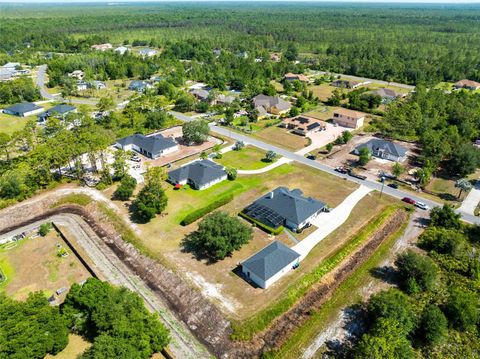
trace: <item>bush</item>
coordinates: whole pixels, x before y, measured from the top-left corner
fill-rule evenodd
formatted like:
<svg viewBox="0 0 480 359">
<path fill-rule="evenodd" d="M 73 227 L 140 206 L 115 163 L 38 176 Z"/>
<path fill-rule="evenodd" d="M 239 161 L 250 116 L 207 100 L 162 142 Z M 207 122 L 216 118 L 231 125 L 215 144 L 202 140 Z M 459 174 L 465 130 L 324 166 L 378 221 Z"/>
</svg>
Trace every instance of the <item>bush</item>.
<svg viewBox="0 0 480 359">
<path fill-rule="evenodd" d="M 437 306 L 433 305 L 428 305 L 425 309 L 422 314 L 420 326 L 418 332 L 423 341 L 427 343 L 436 345 L 441 343 L 445 338 L 447 334 L 448 330 L 448 322 L 445 316 L 441 310 Z"/>
<path fill-rule="evenodd" d="M 459 288 L 455 288 L 451 290 L 445 309 L 450 322 L 456 329 L 463 331 L 473 328 L 477 323 L 479 319 L 479 300 L 477 295 Z"/>
<path fill-rule="evenodd" d="M 50 231 L 53 227 L 51 223 L 49 222 L 48 222 L 40 225 L 38 233 L 40 236 L 45 237 Z"/>
<path fill-rule="evenodd" d="M 228 195 L 222 197 L 206 206 L 196 210 L 188 214 L 180 223 L 182 226 L 186 226 L 194 222 L 200 218 L 211 212 L 216 209 L 232 201 L 233 199 L 233 195 Z"/>
<path fill-rule="evenodd" d="M 437 278 L 437 268 L 434 262 L 428 257 L 421 255 L 410 250 L 398 256 L 395 262 L 398 269 L 398 273 L 400 278 L 400 286 L 408 293 L 416 293 L 420 291 L 431 290 Z"/>
<path fill-rule="evenodd" d="M 248 226 L 244 224 L 237 218 L 229 216 L 226 212 L 218 212 L 211 213 L 200 222 L 197 230 L 187 235 L 184 241 L 184 246 L 188 249 L 202 256 L 209 258 L 214 261 L 221 260 L 230 255 L 236 250 L 240 249 L 241 246 L 249 242 L 252 236 L 252 229 Z"/>
<path fill-rule="evenodd" d="M 251 222 L 263 230 L 274 235 L 277 235 L 283 232 L 284 228 L 283 226 L 279 226 L 278 228 L 273 228 L 266 225 L 261 222 L 254 219 L 242 212 L 241 211 L 238 215 L 245 219 Z"/>
<path fill-rule="evenodd" d="M 460 219 L 460 214 L 455 213 L 453 207 L 447 204 L 444 204 L 443 207 L 436 207 L 432 209 L 430 214 L 431 226 L 442 227 L 452 229 L 459 229 L 462 225 Z"/>
<path fill-rule="evenodd" d="M 125 175 L 122 179 L 119 186 L 116 190 L 113 195 L 115 199 L 116 199 L 124 201 L 128 200 L 132 195 L 134 190 L 135 190 L 137 183 L 136 179 L 129 175 Z"/>
<path fill-rule="evenodd" d="M 133 213 L 136 218 L 137 219 L 144 222 L 148 222 L 158 214 L 160 214 L 167 207 L 168 199 L 163 189 L 160 185 L 156 184 L 147 184 L 139 193 L 133 203 Z"/>
</svg>

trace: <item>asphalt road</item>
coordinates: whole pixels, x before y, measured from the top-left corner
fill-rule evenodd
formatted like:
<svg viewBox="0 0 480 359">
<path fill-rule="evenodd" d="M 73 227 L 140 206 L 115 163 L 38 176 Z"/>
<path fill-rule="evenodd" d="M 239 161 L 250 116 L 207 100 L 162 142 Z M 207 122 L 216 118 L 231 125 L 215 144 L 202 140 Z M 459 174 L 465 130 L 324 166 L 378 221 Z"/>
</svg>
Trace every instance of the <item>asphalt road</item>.
<svg viewBox="0 0 480 359">
<path fill-rule="evenodd" d="M 214 125 L 210 125 L 211 130 L 223 136 L 228 137 L 237 141 L 242 141 L 267 151 L 272 151 L 284 157 L 325 172 L 338 177 L 343 180 L 351 181 L 358 184 L 362 184 L 370 188 L 397 198 L 409 197 L 416 201 L 425 203 L 431 208 L 444 205 L 442 203 L 436 202 L 404 191 L 386 186 L 382 186 L 382 183 L 369 180 L 361 180 L 335 171 L 334 168 L 313 160 L 310 160 L 303 156 L 261 141 L 252 137 L 248 136 L 232 131 L 227 128 Z M 469 223 L 480 224 L 480 218 L 464 212 L 457 210 L 464 221 Z M 190 117 L 174 111 L 169 112 L 178 119 L 184 121 L 190 121 L 195 120 Z"/>
</svg>

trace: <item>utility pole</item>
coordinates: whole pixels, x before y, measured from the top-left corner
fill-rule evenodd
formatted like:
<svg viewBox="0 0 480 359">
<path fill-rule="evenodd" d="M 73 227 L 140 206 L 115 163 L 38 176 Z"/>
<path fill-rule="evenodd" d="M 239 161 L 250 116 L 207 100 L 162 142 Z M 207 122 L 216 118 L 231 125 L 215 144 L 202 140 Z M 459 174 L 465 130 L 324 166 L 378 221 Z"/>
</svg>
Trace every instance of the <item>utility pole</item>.
<svg viewBox="0 0 480 359">
<path fill-rule="evenodd" d="M 385 177 L 383 175 L 381 178 L 382 185 L 380 194 L 380 198 L 382 197 L 384 186 L 385 181 Z"/>
</svg>

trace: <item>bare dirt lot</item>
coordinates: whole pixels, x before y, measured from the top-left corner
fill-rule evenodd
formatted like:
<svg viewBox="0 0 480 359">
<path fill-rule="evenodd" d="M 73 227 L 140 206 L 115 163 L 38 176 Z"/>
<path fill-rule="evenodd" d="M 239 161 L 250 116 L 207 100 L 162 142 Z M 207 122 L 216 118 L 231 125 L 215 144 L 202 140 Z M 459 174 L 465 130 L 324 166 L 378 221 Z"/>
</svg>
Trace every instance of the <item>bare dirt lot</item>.
<svg viewBox="0 0 480 359">
<path fill-rule="evenodd" d="M 58 234 L 52 229 L 46 237 L 28 238 L 19 241 L 17 246 L 11 249 L 0 249 L 0 262 L 10 267 L 11 276 L 4 289 L 6 294 L 16 299 L 24 300 L 30 292 L 39 291 L 43 291 L 49 296 L 55 293 L 55 291 L 61 288 L 68 288 L 74 283 L 80 282 L 90 277 L 89 273 L 81 263 L 70 250 L 66 244 Z M 66 292 L 58 296 L 55 294 L 56 302 L 63 302 Z M 60 248 L 64 249 L 68 255 L 64 257 L 57 255 Z"/>
</svg>

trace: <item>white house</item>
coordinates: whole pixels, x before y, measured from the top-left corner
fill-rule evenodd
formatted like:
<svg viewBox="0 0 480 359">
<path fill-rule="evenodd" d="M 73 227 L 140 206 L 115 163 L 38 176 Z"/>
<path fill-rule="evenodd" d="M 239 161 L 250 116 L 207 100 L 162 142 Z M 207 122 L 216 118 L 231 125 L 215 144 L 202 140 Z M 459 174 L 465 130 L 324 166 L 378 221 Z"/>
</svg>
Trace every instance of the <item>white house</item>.
<svg viewBox="0 0 480 359">
<path fill-rule="evenodd" d="M 299 264 L 300 254 L 299 254 L 282 243 L 278 241 L 273 241 L 273 242 L 243 262 L 241 264 L 243 274 L 247 279 L 252 281 L 260 287 L 266 289 Z"/>
<path fill-rule="evenodd" d="M 361 112 L 343 108 L 339 108 L 333 112 L 333 117 L 334 123 L 343 127 L 352 128 L 357 129 L 363 126 L 365 118 L 365 114 Z"/>
<path fill-rule="evenodd" d="M 135 134 L 121 139 L 116 142 L 115 146 L 126 151 L 130 151 L 133 150 L 147 157 L 154 159 L 171 153 L 179 150 L 179 145 L 173 138 L 166 138 L 159 134 L 151 136 L 145 136 L 141 134 Z"/>
<path fill-rule="evenodd" d="M 198 160 L 177 169 L 173 170 L 168 173 L 168 178 L 169 182 L 175 185 L 183 185 L 188 184 L 193 188 L 200 190 L 208 188 L 218 183 L 227 179 L 227 174 L 223 166 L 217 164 L 209 160 Z"/>
<path fill-rule="evenodd" d="M 38 106 L 33 103 L 25 102 L 21 103 L 18 103 L 3 110 L 3 113 L 21 117 L 26 117 L 34 115 L 36 115 L 43 112 L 44 110 L 42 107 Z"/>
</svg>

